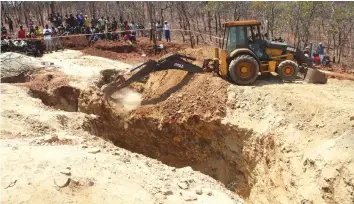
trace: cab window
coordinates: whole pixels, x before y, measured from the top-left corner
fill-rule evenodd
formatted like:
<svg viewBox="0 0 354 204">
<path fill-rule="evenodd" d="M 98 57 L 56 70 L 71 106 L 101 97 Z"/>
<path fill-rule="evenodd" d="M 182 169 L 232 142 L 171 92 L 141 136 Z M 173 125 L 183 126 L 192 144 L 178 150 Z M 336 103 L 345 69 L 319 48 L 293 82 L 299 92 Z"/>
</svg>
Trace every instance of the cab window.
<svg viewBox="0 0 354 204">
<path fill-rule="evenodd" d="M 255 43 L 256 41 L 260 41 L 261 39 L 261 37 L 258 29 L 257 26 L 248 26 L 247 29 L 247 36 L 249 44 Z"/>
<path fill-rule="evenodd" d="M 242 47 L 244 47 L 246 44 L 245 33 L 246 31 L 244 26 L 236 26 L 234 27 L 229 27 L 227 33 L 228 37 L 227 40 L 226 49 L 228 53 L 230 53 L 237 48 Z"/>
</svg>

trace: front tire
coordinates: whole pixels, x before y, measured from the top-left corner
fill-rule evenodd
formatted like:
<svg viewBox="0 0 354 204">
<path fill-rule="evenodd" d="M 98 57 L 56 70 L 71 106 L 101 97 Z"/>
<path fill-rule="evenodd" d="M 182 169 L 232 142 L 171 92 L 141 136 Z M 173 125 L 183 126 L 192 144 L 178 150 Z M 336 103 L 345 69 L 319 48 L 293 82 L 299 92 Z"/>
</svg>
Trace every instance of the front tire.
<svg viewBox="0 0 354 204">
<path fill-rule="evenodd" d="M 247 55 L 242 55 L 232 60 L 229 66 L 229 74 L 233 82 L 239 85 L 247 85 L 251 84 L 257 79 L 259 71 L 259 66 L 256 60 L 256 59 L 251 56 Z"/>
<path fill-rule="evenodd" d="M 282 80 L 289 81 L 294 81 L 298 74 L 299 70 L 298 64 L 293 61 L 289 60 L 284 60 L 286 61 L 281 62 L 278 67 L 277 69 L 277 73 Z"/>
</svg>

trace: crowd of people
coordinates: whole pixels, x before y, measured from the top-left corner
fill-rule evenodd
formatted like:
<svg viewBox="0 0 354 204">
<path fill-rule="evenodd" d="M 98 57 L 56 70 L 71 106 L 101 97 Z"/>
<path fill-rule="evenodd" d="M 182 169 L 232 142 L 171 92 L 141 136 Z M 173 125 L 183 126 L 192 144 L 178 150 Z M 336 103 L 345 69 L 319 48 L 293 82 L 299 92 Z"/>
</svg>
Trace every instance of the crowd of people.
<svg viewBox="0 0 354 204">
<path fill-rule="evenodd" d="M 35 39 L 43 39 L 46 45 L 47 51 L 51 52 L 53 49 L 57 49 L 61 47 L 61 44 L 58 36 L 62 35 L 85 34 L 90 45 L 100 39 L 113 40 L 119 40 L 121 36 L 122 39 L 132 41 L 134 44 L 138 35 L 146 36 L 145 27 L 141 24 L 135 23 L 134 21 L 130 22 L 121 20 L 118 22 L 114 16 L 112 20 L 108 17 L 101 16 L 99 19 L 94 14 L 91 19 L 90 17 L 79 12 L 76 16 L 72 14 L 63 16 L 59 13 L 48 15 L 47 23 L 42 30 L 39 26 L 34 26 L 34 23 L 31 18 L 27 23 L 27 32 L 21 25 L 17 33 L 17 39 L 24 39 L 28 38 Z M 170 26 L 166 20 L 163 25 L 159 20 L 156 24 L 156 32 L 157 40 L 161 41 L 162 39 L 163 31 L 165 34 L 165 38 L 167 42 L 171 42 L 170 33 Z M 9 31 L 10 33 L 14 33 L 13 23 L 10 17 L 7 20 Z M 1 34 L 2 32 L 2 39 L 8 38 L 8 31 L 2 24 Z"/>
<path fill-rule="evenodd" d="M 317 64 L 323 64 L 324 60 L 325 53 L 324 51 L 325 47 L 320 41 L 316 49 L 312 51 L 312 58 L 314 63 Z M 304 53 L 306 57 L 310 57 L 311 53 L 310 46 L 306 46 Z M 312 42 L 309 43 L 312 45 Z"/>
</svg>

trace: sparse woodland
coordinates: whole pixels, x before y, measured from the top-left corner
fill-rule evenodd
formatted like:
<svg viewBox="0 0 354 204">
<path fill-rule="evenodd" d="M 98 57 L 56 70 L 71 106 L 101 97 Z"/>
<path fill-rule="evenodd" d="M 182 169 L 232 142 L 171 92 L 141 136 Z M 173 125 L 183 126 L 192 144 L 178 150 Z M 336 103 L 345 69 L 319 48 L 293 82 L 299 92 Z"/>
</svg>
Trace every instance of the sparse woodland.
<svg viewBox="0 0 354 204">
<path fill-rule="evenodd" d="M 288 43 L 302 49 L 312 41 L 316 47 L 320 41 L 326 46 L 325 52 L 344 66 L 354 66 L 353 58 L 354 32 L 354 2 L 265 2 L 166 2 L 116 2 L 69 2 L 57 1 L 49 2 L 1 1 L 1 21 L 5 26 L 9 17 L 13 20 L 15 28 L 31 19 L 33 20 L 35 25 L 44 25 L 47 21 L 48 13 L 73 14 L 81 13 L 88 14 L 90 18 L 94 15 L 98 17 L 115 17 L 118 21 L 122 20 L 133 21 L 143 24 L 147 28 L 151 27 L 157 20 L 168 21 L 173 29 L 184 29 L 215 36 L 222 37 L 223 31 L 223 23 L 227 21 L 251 19 L 257 19 L 262 21 L 264 26 L 267 20 L 269 24 L 269 34 L 274 37 L 282 37 Z M 218 45 L 220 41 L 205 35 L 192 32 L 172 31 L 172 40 L 178 40 L 188 42 L 193 46 L 197 44 L 209 44 Z"/>
</svg>

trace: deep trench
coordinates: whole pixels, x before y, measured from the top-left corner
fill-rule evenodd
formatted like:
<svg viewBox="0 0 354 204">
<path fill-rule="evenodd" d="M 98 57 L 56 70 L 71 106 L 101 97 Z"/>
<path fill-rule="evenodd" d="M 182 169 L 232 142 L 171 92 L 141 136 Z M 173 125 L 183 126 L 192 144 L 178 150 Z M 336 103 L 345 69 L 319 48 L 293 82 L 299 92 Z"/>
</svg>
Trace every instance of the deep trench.
<svg viewBox="0 0 354 204">
<path fill-rule="evenodd" d="M 116 115 L 106 106 L 98 105 L 99 107 L 93 109 L 81 107 L 79 101 L 82 96 L 86 94 L 92 94 L 92 92 L 84 92 L 70 86 L 60 86 L 49 93 L 47 90 L 38 90 L 30 89 L 30 96 L 40 99 L 46 105 L 56 109 L 73 112 L 77 111 L 89 114 L 97 114 L 99 117 L 90 121 L 82 128 L 92 134 L 112 141 L 115 145 L 140 154 L 159 160 L 165 164 L 179 168 L 189 166 L 196 170 L 208 175 L 221 182 L 230 190 L 247 199 L 252 188 L 251 174 L 257 163 L 257 159 L 252 157 L 250 152 L 244 152 L 244 147 L 250 143 L 249 139 L 253 134 L 252 130 L 240 128 L 234 126 L 222 124 L 221 120 L 211 121 L 203 121 L 197 116 L 192 117 L 183 123 L 178 124 L 170 123 L 163 123 L 155 118 L 151 117 L 130 117 L 128 121 L 124 116 Z M 253 151 L 259 151 L 262 155 L 262 149 L 265 145 L 269 149 L 273 149 L 275 144 L 271 141 L 264 145 L 265 141 L 259 141 L 264 144 L 257 150 L 255 146 Z M 6 82 L 19 83 L 28 82 L 23 79 L 22 75 Z"/>
<path fill-rule="evenodd" d="M 30 95 L 35 98 L 39 98 L 45 105 L 61 110 L 71 112 L 77 112 L 78 110 L 78 99 L 80 94 L 80 90 L 76 88 L 69 86 L 61 86 L 55 89 L 54 89 L 52 93 L 49 93 L 45 91 L 41 90 L 30 89 Z"/>
</svg>

